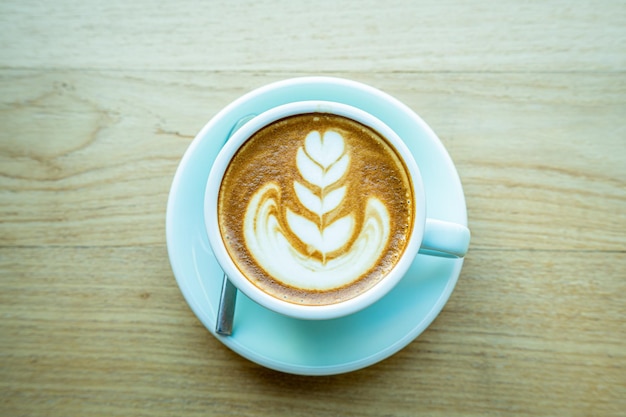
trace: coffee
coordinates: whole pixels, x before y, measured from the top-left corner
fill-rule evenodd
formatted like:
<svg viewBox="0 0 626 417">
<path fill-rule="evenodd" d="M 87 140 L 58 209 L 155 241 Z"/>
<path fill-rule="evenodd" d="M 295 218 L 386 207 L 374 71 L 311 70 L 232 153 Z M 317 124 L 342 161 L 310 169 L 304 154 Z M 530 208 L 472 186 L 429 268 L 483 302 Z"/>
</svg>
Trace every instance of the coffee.
<svg viewBox="0 0 626 417">
<path fill-rule="evenodd" d="M 406 167 L 399 155 L 386 139 L 371 128 L 345 117 L 323 113 L 310 113 L 283 118 L 260 129 L 241 146 L 228 165 L 221 184 L 218 197 L 218 219 L 221 236 L 227 251 L 236 266 L 249 281 L 266 293 L 291 303 L 307 305 L 328 305 L 351 299 L 376 285 L 396 264 L 404 252 L 413 226 L 415 210 L 411 180 Z"/>
</svg>

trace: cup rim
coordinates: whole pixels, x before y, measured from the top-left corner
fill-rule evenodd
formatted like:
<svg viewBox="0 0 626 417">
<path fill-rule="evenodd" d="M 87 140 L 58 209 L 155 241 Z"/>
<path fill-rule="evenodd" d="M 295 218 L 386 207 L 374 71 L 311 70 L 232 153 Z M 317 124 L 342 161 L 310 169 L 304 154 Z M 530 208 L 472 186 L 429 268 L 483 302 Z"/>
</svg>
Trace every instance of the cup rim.
<svg viewBox="0 0 626 417">
<path fill-rule="evenodd" d="M 234 285 L 248 297 L 262 306 L 280 314 L 301 319 L 332 319 L 352 314 L 376 302 L 390 291 L 405 275 L 418 253 L 424 232 L 426 213 L 425 197 L 421 175 L 416 162 L 410 150 L 394 130 L 372 114 L 353 106 L 337 102 L 318 100 L 306 100 L 284 104 L 264 111 L 245 124 L 231 136 L 220 150 L 212 166 L 205 186 L 204 207 L 204 222 L 210 245 L 219 265 Z M 381 134 L 400 156 L 409 172 L 414 198 L 414 214 L 413 227 L 408 242 L 400 259 L 386 276 L 371 288 L 363 293 L 339 303 L 324 305 L 301 305 L 282 300 L 265 292 L 250 282 L 238 268 L 228 253 L 222 239 L 218 222 L 217 203 L 221 181 L 230 161 L 239 148 L 255 133 L 264 127 L 276 121 L 289 116 L 307 113 L 328 113 L 346 117 L 366 125 Z"/>
</svg>

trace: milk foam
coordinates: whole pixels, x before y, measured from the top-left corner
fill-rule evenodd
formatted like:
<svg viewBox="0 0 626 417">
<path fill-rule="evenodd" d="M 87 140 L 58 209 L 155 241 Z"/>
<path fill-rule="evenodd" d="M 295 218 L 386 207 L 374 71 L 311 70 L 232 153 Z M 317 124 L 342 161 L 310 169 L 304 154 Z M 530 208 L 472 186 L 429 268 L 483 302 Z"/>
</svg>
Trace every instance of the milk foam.
<svg viewBox="0 0 626 417">
<path fill-rule="evenodd" d="M 248 247 L 255 259 L 269 274 L 282 283 L 296 288 L 308 290 L 330 290 L 350 283 L 357 279 L 374 267 L 386 245 L 390 230 L 387 210 L 379 200 L 372 198 L 368 201 L 365 222 L 352 246 L 341 255 L 324 262 L 298 251 L 286 237 L 275 214 L 278 212 L 276 199 L 268 196 L 281 192 L 275 184 L 269 183 L 260 189 L 255 195 L 245 216 L 245 236 Z"/>
<path fill-rule="evenodd" d="M 298 149 L 294 163 L 304 181 L 294 180 L 293 187 L 299 204 L 306 212 L 291 206 L 282 211 L 279 205 L 287 203 L 281 200 L 282 191 L 277 183 L 270 181 L 258 189 L 249 202 L 244 217 L 244 237 L 249 251 L 259 265 L 275 279 L 289 286 L 306 290 L 329 290 L 341 287 L 358 279 L 375 266 L 386 247 L 390 234 L 390 218 L 388 210 L 382 202 L 373 196 L 368 199 L 361 228 L 356 230 L 356 218 L 353 212 L 327 223 L 328 214 L 341 208 L 348 198 L 346 181 L 349 173 L 350 157 L 343 137 L 337 132 L 330 130 L 323 133 L 312 131 L 306 136 L 303 146 Z M 290 240 L 295 234 L 297 241 Z M 279 218 L 284 213 L 285 219 Z"/>
</svg>

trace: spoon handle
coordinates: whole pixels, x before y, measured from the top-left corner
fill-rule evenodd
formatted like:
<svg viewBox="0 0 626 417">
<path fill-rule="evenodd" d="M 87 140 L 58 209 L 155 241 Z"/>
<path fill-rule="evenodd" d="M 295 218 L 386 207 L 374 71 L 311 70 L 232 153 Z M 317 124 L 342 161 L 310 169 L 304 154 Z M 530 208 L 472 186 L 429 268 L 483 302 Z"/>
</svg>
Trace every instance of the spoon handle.
<svg viewBox="0 0 626 417">
<path fill-rule="evenodd" d="M 224 273 L 219 305 L 217 313 L 216 332 L 221 335 L 231 335 L 233 326 L 235 306 L 236 304 L 237 289 L 231 282 Z"/>
</svg>

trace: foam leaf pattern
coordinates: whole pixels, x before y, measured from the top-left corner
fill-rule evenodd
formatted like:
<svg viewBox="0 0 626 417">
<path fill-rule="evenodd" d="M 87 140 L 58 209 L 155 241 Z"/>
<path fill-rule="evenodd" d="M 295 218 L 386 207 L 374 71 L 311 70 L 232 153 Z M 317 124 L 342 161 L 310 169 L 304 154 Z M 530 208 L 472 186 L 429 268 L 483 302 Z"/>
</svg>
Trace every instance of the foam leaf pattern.
<svg viewBox="0 0 626 417">
<path fill-rule="evenodd" d="M 308 155 L 314 161 L 324 169 L 326 169 L 340 158 L 344 154 L 345 145 L 342 137 L 339 133 L 332 131 L 326 131 L 322 137 L 318 131 L 312 131 L 307 136 L 305 140 L 305 149 Z"/>
<path fill-rule="evenodd" d="M 335 186 L 346 174 L 350 160 L 343 137 L 336 131 L 326 131 L 323 135 L 316 131 L 311 131 L 305 139 L 304 146 L 298 149 L 296 157 L 297 167 L 305 182 L 294 181 L 294 188 L 297 198 L 305 208 L 318 217 L 317 224 L 304 217 L 288 211 L 287 220 L 290 228 L 299 239 L 310 247 L 324 255 L 338 249 L 348 242 L 355 221 L 349 216 L 339 219 L 328 225 L 324 224 L 324 215 L 334 210 L 340 206 L 346 194 L 346 186 Z"/>
<path fill-rule="evenodd" d="M 272 278 L 289 286 L 305 289 L 324 291 L 339 288 L 352 282 L 370 271 L 380 258 L 385 249 L 391 233 L 389 213 L 385 205 L 375 197 L 368 198 L 363 218 L 358 231 L 355 213 L 339 214 L 350 187 L 345 183 L 350 162 L 349 149 L 340 133 L 328 131 L 322 135 L 316 131 L 307 135 L 302 146 L 298 149 L 295 162 L 302 178 L 292 183 L 299 205 L 292 202 L 282 211 L 286 202 L 282 197 L 284 192 L 278 183 L 270 182 L 264 184 L 254 193 L 244 215 L 244 236 L 251 255 Z"/>
<path fill-rule="evenodd" d="M 345 151 L 345 144 L 343 138 L 339 133 L 332 131 L 326 131 L 322 137 L 318 131 L 313 131 L 306 136 L 304 146 L 298 149 L 296 157 L 296 163 L 299 170 L 304 179 L 311 184 L 323 188 L 328 187 L 341 179 L 346 172 L 349 164 L 349 156 Z"/>
<path fill-rule="evenodd" d="M 345 185 L 339 188 L 331 191 L 326 194 L 323 199 L 316 195 L 311 190 L 301 183 L 295 180 L 294 184 L 294 188 L 297 196 L 301 203 L 309 210 L 314 213 L 325 214 L 333 210 L 339 206 L 345 196 L 346 190 Z"/>
<path fill-rule="evenodd" d="M 301 241 L 310 247 L 310 252 L 319 252 L 323 254 L 328 254 L 341 248 L 350 237 L 353 232 L 354 222 L 352 216 L 345 216 L 333 222 L 322 231 L 317 224 L 304 217 L 299 215 L 287 208 L 287 222 L 291 230 L 295 232 Z"/>
</svg>

